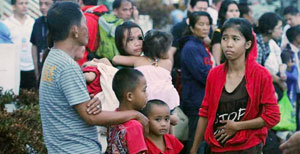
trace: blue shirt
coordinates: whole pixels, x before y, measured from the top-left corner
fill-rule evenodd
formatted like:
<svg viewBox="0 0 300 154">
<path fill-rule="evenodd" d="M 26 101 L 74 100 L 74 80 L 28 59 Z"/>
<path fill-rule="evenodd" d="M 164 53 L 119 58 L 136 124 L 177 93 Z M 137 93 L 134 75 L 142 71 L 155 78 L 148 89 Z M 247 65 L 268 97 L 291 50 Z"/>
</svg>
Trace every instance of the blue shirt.
<svg viewBox="0 0 300 154">
<path fill-rule="evenodd" d="M 194 36 L 188 36 L 181 39 L 186 41 L 182 50 L 181 57 L 182 84 L 181 106 L 186 115 L 197 115 L 203 99 L 205 92 L 206 79 L 210 69 L 212 68 L 211 58 L 204 45 L 203 41 Z"/>
<path fill-rule="evenodd" d="M 82 153 L 86 154 L 91 153 L 101 153 L 101 145 L 98 143 L 96 127 L 87 124 L 80 116 L 74 107 L 76 105 L 88 101 L 90 98 L 86 87 L 86 83 L 82 72 L 78 64 L 67 54 L 65 52 L 58 49 L 51 49 L 43 67 L 41 78 L 39 98 L 40 108 L 44 139 L 49 154 L 50 153 Z"/>
<path fill-rule="evenodd" d="M 9 30 L 6 26 L 7 25 L 3 24 L 0 20 L 0 44 L 3 43 L 12 43 L 10 35 L 10 31 Z"/>
</svg>

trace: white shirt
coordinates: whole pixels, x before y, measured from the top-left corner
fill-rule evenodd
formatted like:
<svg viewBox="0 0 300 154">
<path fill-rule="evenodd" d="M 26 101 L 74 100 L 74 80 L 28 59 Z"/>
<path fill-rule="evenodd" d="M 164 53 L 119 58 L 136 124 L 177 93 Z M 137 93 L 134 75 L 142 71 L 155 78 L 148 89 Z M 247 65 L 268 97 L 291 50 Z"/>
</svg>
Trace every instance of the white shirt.
<svg viewBox="0 0 300 154">
<path fill-rule="evenodd" d="M 21 24 L 12 14 L 12 16 L 3 21 L 3 22 L 9 29 L 11 33 L 11 38 L 14 44 L 16 45 L 20 55 L 20 70 L 23 71 L 29 71 L 34 69 L 34 68 L 31 49 L 32 45 L 30 42 L 31 33 L 33 28 L 34 20 L 34 19 L 27 15 L 26 14 L 26 19 L 24 23 L 25 24 Z"/>
<path fill-rule="evenodd" d="M 213 25 L 217 25 L 218 13 L 218 11 L 213 8 L 209 7 L 208 6 L 207 11 L 210 15 L 213 20 L 213 24 L 212 22 Z"/>
<path fill-rule="evenodd" d="M 282 37 L 281 40 L 282 40 L 281 44 L 281 48 L 285 48 L 288 43 L 290 43 L 287 38 L 286 34 L 287 30 L 291 27 L 290 25 L 286 25 L 285 27 L 284 25 Z"/>
<path fill-rule="evenodd" d="M 279 67 L 282 63 L 281 56 L 281 49 L 273 39 L 272 39 L 269 41 L 270 53 L 268 57 L 265 62 L 265 67 L 272 73 L 270 74 L 276 75 L 279 71 Z"/>
</svg>

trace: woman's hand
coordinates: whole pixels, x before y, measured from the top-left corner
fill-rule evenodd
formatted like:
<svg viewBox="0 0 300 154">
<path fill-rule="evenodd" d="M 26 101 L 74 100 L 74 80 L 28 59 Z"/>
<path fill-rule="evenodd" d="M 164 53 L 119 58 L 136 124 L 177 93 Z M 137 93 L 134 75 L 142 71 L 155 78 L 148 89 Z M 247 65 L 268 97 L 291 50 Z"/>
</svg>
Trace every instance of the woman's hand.
<svg viewBox="0 0 300 154">
<path fill-rule="evenodd" d="M 105 64 L 109 66 L 113 66 L 112 65 L 108 59 L 107 58 L 103 58 L 99 59 L 94 58 L 92 61 L 97 63 L 101 63 Z"/>
<path fill-rule="evenodd" d="M 218 142 L 224 143 L 230 138 L 235 135 L 235 133 L 239 130 L 237 124 L 238 123 L 231 120 L 223 120 L 225 121 L 220 121 L 220 123 L 225 123 L 225 125 L 218 128 L 218 130 L 221 130 L 215 135 L 215 139 L 216 138 Z"/>
<path fill-rule="evenodd" d="M 91 114 L 95 115 L 100 113 L 102 111 L 102 107 L 101 102 L 99 99 L 100 98 L 94 97 L 94 95 L 92 94 L 90 95 L 91 99 L 88 103 L 87 106 L 87 113 L 91 115 Z"/>
</svg>

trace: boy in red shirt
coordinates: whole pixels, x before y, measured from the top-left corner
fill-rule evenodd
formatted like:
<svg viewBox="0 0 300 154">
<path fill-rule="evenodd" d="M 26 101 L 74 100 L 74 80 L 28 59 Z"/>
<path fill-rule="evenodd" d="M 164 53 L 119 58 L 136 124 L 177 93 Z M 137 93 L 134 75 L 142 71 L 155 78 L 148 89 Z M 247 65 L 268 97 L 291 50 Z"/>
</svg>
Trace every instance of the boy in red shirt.
<svg viewBox="0 0 300 154">
<path fill-rule="evenodd" d="M 146 103 L 147 98 L 146 89 L 146 81 L 142 73 L 132 68 L 123 68 L 118 71 L 115 75 L 113 79 L 113 90 L 117 97 L 120 102 L 119 108 L 116 110 L 118 111 L 135 110 L 139 111 L 143 109 Z M 108 143 L 107 152 L 109 154 L 117 154 L 121 153 L 138 154 L 146 153 L 147 147 L 144 138 L 143 125 L 136 120 L 130 120 L 120 125 L 111 126 L 108 128 L 108 132 L 107 143 Z"/>
<path fill-rule="evenodd" d="M 149 100 L 145 108 L 144 107 L 143 112 L 149 119 L 149 133 L 145 139 L 148 149 L 147 153 L 150 154 L 177 154 L 183 149 L 183 145 L 177 138 L 170 134 L 167 133 L 169 133 L 170 123 L 170 110 L 167 104 L 164 102 L 160 100 Z"/>
</svg>

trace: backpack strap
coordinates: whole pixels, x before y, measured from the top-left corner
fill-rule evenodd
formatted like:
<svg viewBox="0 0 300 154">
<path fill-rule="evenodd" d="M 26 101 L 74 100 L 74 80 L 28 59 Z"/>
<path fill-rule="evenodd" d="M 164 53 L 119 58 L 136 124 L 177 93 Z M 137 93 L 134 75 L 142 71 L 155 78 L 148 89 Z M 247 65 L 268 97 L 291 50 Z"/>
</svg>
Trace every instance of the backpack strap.
<svg viewBox="0 0 300 154">
<path fill-rule="evenodd" d="M 101 7 L 106 7 L 103 5 L 99 5 L 101 6 L 96 5 L 96 6 L 91 7 L 84 12 L 85 13 L 91 13 L 99 17 L 106 13 L 108 13 L 108 11 L 104 11 L 98 12 L 100 11 L 94 11 L 96 8 Z"/>
</svg>

